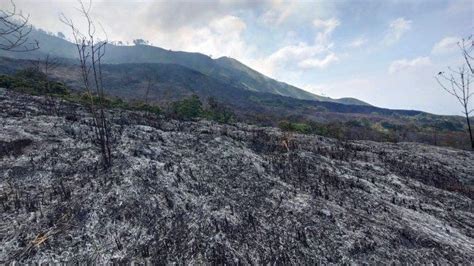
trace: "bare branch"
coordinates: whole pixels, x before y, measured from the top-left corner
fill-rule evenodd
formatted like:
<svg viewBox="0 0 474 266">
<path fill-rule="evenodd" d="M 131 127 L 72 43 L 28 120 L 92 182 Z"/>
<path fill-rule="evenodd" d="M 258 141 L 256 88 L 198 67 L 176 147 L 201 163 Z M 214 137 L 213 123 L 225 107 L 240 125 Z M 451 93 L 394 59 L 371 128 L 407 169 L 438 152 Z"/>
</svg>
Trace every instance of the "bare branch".
<svg viewBox="0 0 474 266">
<path fill-rule="evenodd" d="M 8 10 L 0 10 L 0 50 L 3 50 L 13 52 L 25 52 L 35 50 L 39 48 L 39 44 L 37 40 L 30 41 L 28 37 L 32 30 L 32 26 L 28 24 L 29 20 L 29 15 L 25 16 L 20 12 L 17 11 L 16 6 L 12 0 L 10 0 L 12 7 L 10 11 Z"/>
<path fill-rule="evenodd" d="M 462 112 L 465 116 L 472 149 L 474 149 L 474 139 L 471 126 L 470 115 L 473 111 L 473 109 L 469 109 L 470 100 L 473 95 L 470 91 L 471 77 L 474 73 L 471 61 L 473 58 L 470 54 L 473 49 L 472 35 L 467 39 L 469 44 L 466 44 L 466 39 L 464 39 L 460 42 L 458 42 L 458 46 L 461 50 L 465 63 L 456 70 L 448 66 L 448 73 L 441 71 L 435 78 L 441 88 L 456 98 L 462 107 Z"/>
<path fill-rule="evenodd" d="M 95 141 L 100 148 L 105 168 L 110 167 L 112 159 L 111 154 L 111 133 L 106 115 L 105 106 L 105 92 L 103 84 L 102 64 L 102 60 L 105 55 L 106 50 L 107 38 L 102 42 L 96 35 L 96 28 L 90 14 L 92 4 L 90 0 L 87 8 L 83 2 L 79 0 L 80 8 L 77 8 L 85 20 L 87 29 L 87 33 L 83 34 L 75 25 L 72 20 L 61 14 L 60 19 L 63 23 L 70 27 L 73 35 L 77 50 L 81 69 L 81 72 L 84 88 L 90 100 L 89 109 L 93 118 Z"/>
<path fill-rule="evenodd" d="M 473 36 L 473 34 L 466 39 L 463 38 L 460 42 L 457 43 L 458 46 L 461 50 L 463 57 L 471 72 L 471 74 L 474 74 L 474 70 L 470 61 L 470 60 L 474 59 L 474 58 L 471 54 L 471 53 L 474 48 L 474 41 L 472 40 Z"/>
</svg>

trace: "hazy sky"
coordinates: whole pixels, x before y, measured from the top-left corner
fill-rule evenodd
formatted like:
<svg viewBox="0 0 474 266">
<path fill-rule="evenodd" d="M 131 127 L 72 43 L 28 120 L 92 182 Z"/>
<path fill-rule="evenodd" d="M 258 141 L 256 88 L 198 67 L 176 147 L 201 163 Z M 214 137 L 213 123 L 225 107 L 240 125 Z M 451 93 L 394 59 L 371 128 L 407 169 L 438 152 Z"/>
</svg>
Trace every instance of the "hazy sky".
<svg viewBox="0 0 474 266">
<path fill-rule="evenodd" d="M 440 114 L 460 114 L 457 101 L 440 89 L 433 76 L 448 65 L 455 66 L 460 63 L 460 54 L 456 47 L 456 40 L 474 33 L 474 1 L 413 0 L 373 1 L 366 0 L 348 1 L 261 1 L 255 0 L 157 1 L 93 0 L 93 15 L 102 24 L 111 40 L 130 41 L 137 38 L 149 40 L 153 45 L 169 49 L 204 53 L 213 57 L 230 56 L 269 76 L 317 94 L 333 97 L 354 97 L 382 107 L 422 110 Z M 19 9 L 30 14 L 32 24 L 47 31 L 69 33 L 66 27 L 60 23 L 58 17 L 61 12 L 79 22 L 76 0 L 15 0 Z M 4 8 L 8 1 L 1 0 L 0 8 Z"/>
</svg>

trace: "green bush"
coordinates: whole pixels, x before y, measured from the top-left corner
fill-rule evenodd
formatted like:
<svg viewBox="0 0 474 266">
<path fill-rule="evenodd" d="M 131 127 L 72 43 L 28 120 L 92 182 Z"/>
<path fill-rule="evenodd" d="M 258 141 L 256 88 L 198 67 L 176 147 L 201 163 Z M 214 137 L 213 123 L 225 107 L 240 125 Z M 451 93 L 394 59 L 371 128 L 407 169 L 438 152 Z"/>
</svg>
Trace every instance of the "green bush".
<svg viewBox="0 0 474 266">
<path fill-rule="evenodd" d="M 382 127 L 388 130 L 393 131 L 398 131 L 403 129 L 403 127 L 404 126 L 395 124 L 388 122 L 384 121 L 380 123 Z"/>
<path fill-rule="evenodd" d="M 232 122 L 235 118 L 233 111 L 224 105 L 220 103 L 213 97 L 209 97 L 208 102 L 209 107 L 204 112 L 204 116 L 209 119 L 216 121 L 220 123 L 228 123 Z"/>
<path fill-rule="evenodd" d="M 20 71 L 18 71 L 14 76 L 0 75 L 0 87 L 5 87 L 5 88 L 25 93 L 36 95 L 66 95 L 70 93 L 66 85 L 60 82 L 49 80 L 47 76 L 43 73 L 32 68 L 28 68 Z"/>
<path fill-rule="evenodd" d="M 28 85 L 27 83 L 22 80 L 18 79 L 15 79 L 14 77 L 6 75 L 0 75 L 0 87 L 3 87 L 8 89 L 12 89 L 15 87 L 23 87 Z"/>
<path fill-rule="evenodd" d="M 116 108 L 141 111 L 146 111 L 155 114 L 161 114 L 161 109 L 159 106 L 147 104 L 142 101 L 129 103 L 118 97 L 113 97 L 105 96 L 102 100 L 103 106 L 107 108 Z M 96 105 L 100 104 L 100 98 L 96 95 L 92 95 L 92 100 L 90 93 L 84 92 L 77 95 L 72 95 L 66 98 L 67 100 L 81 103 L 86 104 L 90 104 L 91 100 Z"/>
<path fill-rule="evenodd" d="M 300 122 L 295 123 L 284 120 L 279 123 L 278 125 L 281 130 L 286 131 L 295 132 L 305 134 L 315 134 L 330 137 L 341 139 L 345 136 L 344 126 L 339 123 L 329 123 L 325 124 L 312 121 Z"/>
<path fill-rule="evenodd" d="M 171 108 L 171 114 L 175 117 L 179 119 L 183 119 L 186 120 L 196 118 L 202 115 L 203 113 L 202 104 L 197 95 L 194 95 L 189 98 L 183 99 L 183 100 L 172 103 Z"/>
<path fill-rule="evenodd" d="M 113 108 L 125 108 L 123 109 L 129 108 L 129 103 L 125 101 L 124 101 L 120 98 L 116 97 L 114 98 L 105 98 L 109 101 L 107 101 L 108 107 Z"/>
<path fill-rule="evenodd" d="M 313 133 L 312 130 L 311 126 L 305 123 L 294 123 L 284 120 L 286 121 L 281 121 L 278 126 L 281 129 L 284 131 L 298 132 L 299 133 L 308 134 Z"/>
<path fill-rule="evenodd" d="M 346 127 L 347 126 L 350 127 L 365 128 L 363 127 L 367 128 L 371 126 L 371 122 L 366 119 L 358 119 L 354 120 L 351 120 L 344 123 Z"/>
<path fill-rule="evenodd" d="M 325 123 L 321 123 L 311 122 L 310 125 L 311 125 L 312 133 L 319 135 L 335 138 L 340 139 L 342 139 L 346 136 L 345 131 L 346 127 L 342 124 L 337 122 Z"/>
</svg>

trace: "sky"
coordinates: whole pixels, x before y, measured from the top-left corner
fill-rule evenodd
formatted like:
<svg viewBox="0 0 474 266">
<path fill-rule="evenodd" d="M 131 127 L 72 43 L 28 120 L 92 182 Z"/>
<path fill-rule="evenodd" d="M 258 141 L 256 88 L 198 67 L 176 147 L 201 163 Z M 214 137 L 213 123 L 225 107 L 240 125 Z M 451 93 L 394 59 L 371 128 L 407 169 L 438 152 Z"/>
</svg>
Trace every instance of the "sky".
<svg viewBox="0 0 474 266">
<path fill-rule="evenodd" d="M 226 56 L 234 58 L 266 75 L 316 94 L 335 98 L 354 97 L 380 107 L 400 109 L 416 109 L 438 114 L 460 115 L 460 105 L 454 98 L 441 89 L 434 78 L 436 74 L 449 66 L 456 67 L 462 63 L 457 41 L 474 33 L 474 1 L 468 0 L 400 0 L 304 1 L 256 0 L 176 0 L 172 1 L 132 0 L 94 0 L 92 4 L 92 16 L 103 26 L 109 40 L 132 43 L 134 39 L 142 38 L 154 45 L 167 49 L 202 53 L 215 58 Z M 78 23 L 82 20 L 77 11 L 78 3 L 74 0 L 15 0 L 17 8 L 30 15 L 30 21 L 34 26 L 53 33 L 61 32 L 70 37 L 69 29 L 58 20 L 61 12 Z M 1 0 L 0 5 L 2 9 L 9 5 L 8 1 Z"/>
</svg>

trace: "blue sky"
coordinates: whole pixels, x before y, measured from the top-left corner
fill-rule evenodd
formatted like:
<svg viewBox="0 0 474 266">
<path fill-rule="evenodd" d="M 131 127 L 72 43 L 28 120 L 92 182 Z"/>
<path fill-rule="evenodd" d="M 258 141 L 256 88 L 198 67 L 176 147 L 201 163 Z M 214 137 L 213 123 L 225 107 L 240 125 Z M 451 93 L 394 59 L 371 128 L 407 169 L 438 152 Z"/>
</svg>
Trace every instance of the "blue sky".
<svg viewBox="0 0 474 266">
<path fill-rule="evenodd" d="M 460 114 L 458 103 L 438 87 L 434 75 L 448 66 L 456 66 L 461 63 L 455 41 L 474 33 L 474 1 L 456 0 L 449 1 L 433 0 L 406 1 L 402 0 L 370 1 L 366 0 L 348 1 L 281 1 L 277 0 L 259 1 L 255 0 L 158 1 L 95 0 L 93 6 L 93 14 L 104 26 L 110 39 L 130 42 L 137 37 L 147 39 L 154 45 L 169 49 L 204 53 L 213 57 L 230 56 L 269 76 L 315 93 L 337 98 L 342 97 L 355 97 L 381 107 L 422 110 L 439 114 Z M 68 31 L 57 19 L 61 12 L 77 20 L 76 1 L 42 0 L 16 0 L 18 7 L 31 15 L 31 22 L 36 26 L 52 32 L 62 31 L 67 35 Z M 3 0 L 0 7 L 6 4 Z"/>
</svg>

